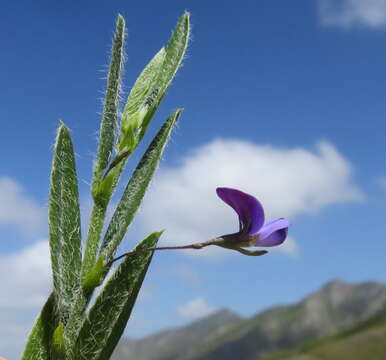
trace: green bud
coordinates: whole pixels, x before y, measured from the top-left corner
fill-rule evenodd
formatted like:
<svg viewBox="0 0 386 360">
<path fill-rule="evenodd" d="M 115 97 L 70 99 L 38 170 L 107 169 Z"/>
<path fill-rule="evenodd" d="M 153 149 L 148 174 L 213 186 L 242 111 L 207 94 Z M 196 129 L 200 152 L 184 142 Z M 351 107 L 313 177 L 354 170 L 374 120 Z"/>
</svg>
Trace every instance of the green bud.
<svg viewBox="0 0 386 360">
<path fill-rule="evenodd" d="M 106 269 L 105 265 L 104 264 L 104 258 L 102 254 L 98 257 L 98 259 L 93 268 L 85 277 L 83 280 L 82 284 L 83 288 L 89 290 L 89 289 L 93 289 L 99 286 L 103 281 Z"/>
<path fill-rule="evenodd" d="M 122 121 L 122 133 L 126 135 L 131 133 L 134 137 L 137 134 L 143 123 L 143 121 L 148 112 L 149 108 L 147 105 L 142 105 L 133 115 L 129 116 L 125 116 L 124 114 Z M 121 141 L 119 145 L 119 149 L 121 150 L 125 148 L 125 144 Z"/>
<path fill-rule="evenodd" d="M 57 357 L 64 359 L 65 359 L 65 349 L 63 337 L 64 329 L 64 324 L 60 323 L 55 330 L 53 334 L 52 341 L 52 346 L 53 350 Z"/>
</svg>

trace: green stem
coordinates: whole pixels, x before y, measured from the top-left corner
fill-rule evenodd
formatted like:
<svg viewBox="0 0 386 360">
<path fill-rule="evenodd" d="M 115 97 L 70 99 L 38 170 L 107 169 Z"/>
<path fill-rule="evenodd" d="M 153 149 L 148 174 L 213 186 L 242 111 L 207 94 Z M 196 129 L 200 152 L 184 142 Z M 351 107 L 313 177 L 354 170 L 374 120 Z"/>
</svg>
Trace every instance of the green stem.
<svg viewBox="0 0 386 360">
<path fill-rule="evenodd" d="M 133 150 L 129 149 L 124 151 L 123 151 L 118 154 L 117 155 L 112 161 L 108 168 L 103 176 L 103 180 L 109 174 L 111 170 L 115 167 L 122 161 L 125 163 L 128 157 L 131 155 L 132 151 Z"/>
<path fill-rule="evenodd" d="M 99 242 L 103 228 L 107 205 L 98 203 L 94 203 L 90 219 L 89 231 L 88 234 L 82 267 L 81 279 L 83 280 L 88 273 L 92 270 L 96 262 L 97 252 L 98 252 L 100 243 Z"/>
<path fill-rule="evenodd" d="M 96 263 L 96 257 L 99 247 L 99 241 L 102 232 L 106 211 L 107 205 L 94 202 L 90 219 L 90 223 L 82 267 L 81 278 L 81 283 L 85 278 L 93 269 Z M 83 322 L 85 309 L 86 309 L 94 289 L 93 288 L 87 289 L 81 287 L 75 298 L 75 301 L 73 306 L 71 315 L 64 331 L 65 347 L 70 356 L 81 326 Z"/>
<path fill-rule="evenodd" d="M 73 308 L 73 312 L 69 319 L 64 332 L 64 343 L 67 355 L 69 356 L 69 359 L 72 359 L 72 352 L 79 333 L 80 328 L 83 325 L 84 317 L 83 315 L 86 309 L 91 297 L 93 290 L 85 289 L 81 288 L 75 300 Z"/>
</svg>

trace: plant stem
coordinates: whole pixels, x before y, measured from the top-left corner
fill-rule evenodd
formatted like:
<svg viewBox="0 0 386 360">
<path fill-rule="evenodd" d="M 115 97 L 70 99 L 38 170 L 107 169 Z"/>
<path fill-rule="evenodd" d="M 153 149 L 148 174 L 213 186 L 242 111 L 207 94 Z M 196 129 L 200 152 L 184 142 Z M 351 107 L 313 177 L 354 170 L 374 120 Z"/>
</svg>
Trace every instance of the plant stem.
<svg viewBox="0 0 386 360">
<path fill-rule="evenodd" d="M 214 241 L 206 241 L 208 242 L 190 244 L 188 245 L 181 246 L 161 247 L 148 248 L 135 250 L 125 253 L 114 259 L 109 262 L 108 265 L 110 265 L 116 261 L 117 261 L 127 256 L 130 256 L 137 253 L 148 251 L 169 250 L 190 249 L 194 249 L 198 250 L 203 248 L 204 247 L 215 244 L 212 242 Z"/>
<path fill-rule="evenodd" d="M 90 219 L 90 223 L 87 241 L 83 261 L 81 279 L 83 279 L 90 272 L 95 264 L 96 260 L 96 256 L 98 251 L 100 242 L 99 241 L 103 227 L 106 211 L 107 206 L 103 204 L 94 203 Z"/>
</svg>

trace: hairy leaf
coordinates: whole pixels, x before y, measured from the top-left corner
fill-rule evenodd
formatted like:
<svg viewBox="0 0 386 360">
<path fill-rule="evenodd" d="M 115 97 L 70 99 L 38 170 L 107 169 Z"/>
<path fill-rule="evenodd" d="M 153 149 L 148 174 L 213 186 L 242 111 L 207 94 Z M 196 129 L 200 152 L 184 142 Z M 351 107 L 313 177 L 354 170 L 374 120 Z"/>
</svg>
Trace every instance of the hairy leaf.
<svg viewBox="0 0 386 360">
<path fill-rule="evenodd" d="M 128 227 L 140 205 L 149 184 L 160 161 L 162 154 L 171 132 L 183 109 L 179 109 L 170 116 L 159 131 L 142 158 L 126 187 L 123 195 L 115 211 L 106 233 L 103 243 L 101 252 L 104 256 L 106 262 L 110 261 L 126 232 Z"/>
<path fill-rule="evenodd" d="M 28 338 L 21 360 L 51 360 L 51 354 L 50 345 L 53 334 L 58 322 L 55 315 L 54 303 L 55 299 L 53 294 L 50 295 L 36 321 L 32 330 Z"/>
<path fill-rule="evenodd" d="M 123 332 L 129 318 L 143 280 L 152 257 L 152 252 L 145 251 L 130 255 L 121 263 L 103 289 L 101 293 L 98 297 L 82 327 L 76 344 L 73 359 L 79 360 L 83 359 L 92 360 L 104 360 L 109 359 Z M 163 231 L 153 233 L 150 235 L 137 246 L 136 250 L 155 247 Z"/>
<path fill-rule="evenodd" d="M 190 14 L 186 12 L 181 17 L 178 22 L 170 40 L 165 48 L 161 49 L 141 74 L 129 95 L 122 119 L 121 129 L 122 133 L 119 145 L 119 151 L 125 151 L 125 148 L 132 152 L 143 136 L 152 118 L 183 60 L 188 44 L 190 33 Z"/>
<path fill-rule="evenodd" d="M 152 96 L 155 87 L 165 59 L 166 52 L 163 47 L 154 57 L 141 73 L 131 90 L 122 116 L 121 129 L 122 135 L 119 146 L 121 151 L 125 148 L 132 149 L 135 144 L 134 144 L 136 132 L 141 126 L 143 120 L 148 110 L 149 106 L 147 99 Z"/>
<path fill-rule="evenodd" d="M 73 147 L 69 131 L 65 125 L 61 124 L 58 130 L 55 147 L 51 175 L 51 183 L 49 205 L 49 238 L 54 288 L 54 293 L 56 300 L 57 312 L 62 322 L 66 323 L 76 293 L 79 288 L 80 282 L 81 258 L 81 232 L 78 188 Z"/>
<path fill-rule="evenodd" d="M 107 87 L 100 130 L 99 140 L 98 153 L 94 170 L 93 185 L 93 191 L 101 179 L 102 173 L 108 165 L 113 151 L 115 139 L 115 135 L 119 110 L 119 100 L 124 62 L 125 25 L 125 19 L 120 15 L 118 15 L 113 43 L 111 53 L 111 58 L 107 80 Z"/>
<path fill-rule="evenodd" d="M 108 165 L 114 148 L 116 127 L 119 110 L 119 99 L 124 61 L 125 23 L 123 16 L 118 15 L 115 34 L 112 47 L 110 64 L 107 81 L 107 87 L 100 130 L 98 153 L 94 169 L 92 185 L 92 192 L 94 199 L 94 204 L 92 212 L 82 267 L 82 278 L 91 270 L 96 260 L 96 255 L 100 245 L 100 236 L 103 226 L 108 199 L 99 197 L 98 189 L 104 172 Z"/>
<path fill-rule="evenodd" d="M 188 44 L 190 36 L 190 14 L 186 11 L 180 18 L 172 35 L 166 47 L 166 54 L 164 62 L 158 78 L 157 84 L 146 100 L 146 103 L 150 105 L 149 110 L 144 119 L 138 137 L 138 142 L 142 139 L 151 120 L 161 101 L 172 81 L 183 60 Z"/>
</svg>

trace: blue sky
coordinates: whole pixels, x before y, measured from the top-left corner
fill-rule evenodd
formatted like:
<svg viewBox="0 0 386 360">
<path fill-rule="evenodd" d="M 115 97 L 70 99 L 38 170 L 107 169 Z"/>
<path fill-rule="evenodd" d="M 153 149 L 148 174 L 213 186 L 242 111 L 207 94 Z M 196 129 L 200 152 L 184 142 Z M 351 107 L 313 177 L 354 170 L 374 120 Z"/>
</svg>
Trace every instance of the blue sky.
<svg viewBox="0 0 386 360">
<path fill-rule="evenodd" d="M 382 224 L 386 211 L 386 155 L 384 148 L 386 105 L 386 0 L 300 0 L 296 2 L 260 1 L 197 1 L 151 1 L 138 5 L 125 1 L 39 2 L 17 1 L 3 5 L 0 17 L 0 37 L 2 49 L 0 79 L 3 88 L 0 107 L 2 168 L 0 177 L 0 277 L 13 279 L 3 290 L 0 301 L 0 323 L 8 323 L 10 328 L 0 330 L 0 355 L 15 358 L 50 285 L 46 240 L 47 236 L 46 209 L 52 148 L 58 121 L 62 120 L 71 128 L 77 154 L 82 206 L 87 220 L 90 181 L 111 39 L 117 12 L 125 16 L 128 28 L 126 69 L 123 87 L 126 93 L 143 67 L 167 40 L 179 16 L 186 10 L 192 13 L 193 34 L 187 57 L 155 118 L 137 155 L 132 157 L 125 179 L 159 126 L 174 109 L 184 107 L 185 111 L 166 151 L 159 173 L 120 251 L 128 249 L 150 231 L 166 228 L 164 244 L 203 240 L 237 229 L 237 217 L 215 195 L 215 186 L 233 186 L 252 193 L 262 201 L 269 217 L 287 216 L 292 220 L 288 245 L 260 258 L 250 258 L 224 251 L 192 253 L 160 253 L 155 256 L 127 333 L 131 336 L 142 336 L 163 328 L 180 325 L 224 306 L 246 316 L 273 305 L 296 301 L 334 277 L 356 282 L 367 280 L 386 281 L 386 273 L 381 265 L 386 248 Z"/>
</svg>

